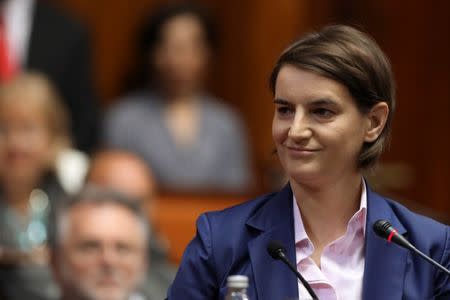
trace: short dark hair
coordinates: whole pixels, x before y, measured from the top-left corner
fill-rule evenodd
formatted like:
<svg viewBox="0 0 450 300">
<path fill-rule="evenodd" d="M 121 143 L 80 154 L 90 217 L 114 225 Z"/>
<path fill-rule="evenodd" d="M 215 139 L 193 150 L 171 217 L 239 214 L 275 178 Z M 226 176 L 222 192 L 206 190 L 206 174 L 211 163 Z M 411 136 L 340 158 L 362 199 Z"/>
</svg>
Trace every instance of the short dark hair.
<svg viewBox="0 0 450 300">
<path fill-rule="evenodd" d="M 270 87 L 273 94 L 275 93 L 276 83 L 280 69 L 285 65 L 291 65 L 337 81 L 342 84 L 348 89 L 355 101 L 358 109 L 361 113 L 367 113 L 376 104 L 380 102 L 386 102 L 389 108 L 389 113 L 386 124 L 381 134 L 374 142 L 364 143 L 358 159 L 358 166 L 362 169 L 367 169 L 376 163 L 388 141 L 392 125 L 392 119 L 395 108 L 395 85 L 390 64 L 388 59 L 372 37 L 353 27 L 342 25 L 331 25 L 318 32 L 309 33 L 299 40 L 295 42 L 284 51 L 278 59 L 270 76 Z"/>
</svg>

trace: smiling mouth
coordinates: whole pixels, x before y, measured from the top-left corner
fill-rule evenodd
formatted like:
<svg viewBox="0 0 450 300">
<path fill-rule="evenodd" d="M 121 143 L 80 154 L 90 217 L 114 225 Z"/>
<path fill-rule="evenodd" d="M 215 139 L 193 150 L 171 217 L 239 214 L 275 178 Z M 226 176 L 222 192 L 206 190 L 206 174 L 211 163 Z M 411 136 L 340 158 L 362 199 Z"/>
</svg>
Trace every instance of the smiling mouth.
<svg viewBox="0 0 450 300">
<path fill-rule="evenodd" d="M 287 149 L 292 151 L 299 152 L 306 152 L 304 153 L 311 152 L 315 152 L 319 151 L 318 149 L 314 149 L 304 148 L 297 147 L 285 146 Z"/>
<path fill-rule="evenodd" d="M 290 156 L 291 156 L 294 158 L 306 158 L 311 157 L 320 150 L 316 149 L 304 148 L 295 147 L 285 146 Z"/>
</svg>

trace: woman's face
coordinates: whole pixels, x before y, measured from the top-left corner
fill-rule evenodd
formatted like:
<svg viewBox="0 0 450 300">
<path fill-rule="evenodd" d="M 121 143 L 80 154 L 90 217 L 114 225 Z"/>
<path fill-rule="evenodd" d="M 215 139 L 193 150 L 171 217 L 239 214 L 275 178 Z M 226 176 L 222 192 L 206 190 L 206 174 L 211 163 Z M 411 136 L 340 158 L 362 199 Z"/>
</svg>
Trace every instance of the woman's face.
<svg viewBox="0 0 450 300">
<path fill-rule="evenodd" d="M 42 108 L 36 102 L 30 101 L 25 101 L 21 102 L 19 97 L 18 99 L 9 99 L 0 103 L 0 159 L 1 177 L 4 184 L 13 183 L 23 184 L 34 183 L 40 179 L 42 175 L 49 167 L 49 160 L 52 153 L 51 143 L 52 139 L 48 127 L 48 122 Z"/>
<path fill-rule="evenodd" d="M 338 82 L 305 70 L 300 69 L 291 65 L 286 65 L 281 68 L 276 83 L 274 102 L 275 106 L 272 129 L 273 137 L 280 161 L 288 176 L 293 180 L 300 183 L 314 182 L 319 183 L 325 180 L 335 180 L 349 174 L 354 174 L 358 172 L 357 161 L 362 145 L 368 138 L 367 133 L 371 123 L 370 118 L 359 112 L 352 97 L 347 88 Z"/>
<path fill-rule="evenodd" d="M 200 87 L 204 78 L 204 74 L 209 58 L 209 48 L 205 39 L 205 33 L 198 19 L 194 16 L 187 14 L 174 17 L 163 26 L 161 34 L 161 39 L 154 52 L 153 63 L 160 77 L 161 82 L 165 88 L 178 93 L 188 93 Z"/>
</svg>

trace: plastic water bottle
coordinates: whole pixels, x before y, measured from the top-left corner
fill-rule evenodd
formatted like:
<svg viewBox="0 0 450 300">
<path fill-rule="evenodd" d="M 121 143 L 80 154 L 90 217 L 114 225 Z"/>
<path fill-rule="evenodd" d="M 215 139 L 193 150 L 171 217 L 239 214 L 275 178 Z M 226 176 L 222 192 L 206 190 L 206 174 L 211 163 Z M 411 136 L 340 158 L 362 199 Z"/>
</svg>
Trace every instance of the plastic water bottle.
<svg viewBox="0 0 450 300">
<path fill-rule="evenodd" d="M 247 293 L 247 289 L 249 284 L 248 281 L 248 277 L 243 275 L 232 275 L 227 278 L 227 296 L 226 294 L 225 300 L 249 300 Z"/>
</svg>

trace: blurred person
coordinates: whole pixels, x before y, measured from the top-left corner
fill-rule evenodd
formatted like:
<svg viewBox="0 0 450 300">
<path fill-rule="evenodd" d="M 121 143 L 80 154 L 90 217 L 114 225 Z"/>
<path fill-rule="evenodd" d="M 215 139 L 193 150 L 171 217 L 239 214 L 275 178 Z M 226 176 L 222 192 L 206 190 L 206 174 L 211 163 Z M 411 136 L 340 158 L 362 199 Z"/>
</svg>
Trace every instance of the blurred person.
<svg viewBox="0 0 450 300">
<path fill-rule="evenodd" d="M 237 114 L 221 101 L 208 94 L 205 90 L 205 82 L 208 66 L 216 38 L 210 17 L 203 8 L 190 4 L 177 4 L 162 8 L 153 15 L 143 27 L 140 43 L 143 70 L 137 76 L 143 83 L 138 90 L 121 99 L 108 113 L 105 120 L 103 138 L 107 146 L 129 150 L 138 154 L 145 159 L 153 171 L 163 189 L 177 190 L 216 190 L 224 192 L 239 192 L 248 188 L 251 178 L 245 129 Z"/>
<path fill-rule="evenodd" d="M 147 267 L 147 248 L 149 235 L 145 213 L 135 201 L 113 191 L 91 186 L 71 198 L 56 212 L 51 244 L 51 263 L 55 279 L 60 287 L 62 300 L 125 300 L 138 299 L 135 293 L 144 278 Z"/>
<path fill-rule="evenodd" d="M 110 149 L 97 152 L 92 158 L 89 171 L 86 180 L 87 184 L 93 184 L 97 186 L 109 188 L 120 192 L 137 201 L 144 208 L 148 216 L 156 195 L 157 188 L 155 179 L 146 162 L 135 154 L 127 151 Z M 152 229 L 151 220 L 149 221 L 151 236 L 149 243 L 149 263 L 148 277 L 142 290 L 144 294 L 149 296 L 150 299 L 163 299 L 169 286 L 173 279 L 175 274 L 175 267 L 168 263 L 167 248 L 164 242 L 156 234 Z"/>
<path fill-rule="evenodd" d="M 38 71 L 48 76 L 57 88 L 68 109 L 71 122 L 71 129 L 75 148 L 89 153 L 95 146 L 98 133 L 98 110 L 93 85 L 91 65 L 91 55 L 88 34 L 81 24 L 46 1 L 30 0 L 0 0 L 0 81 L 4 81 L 9 79 L 19 72 L 27 70 Z"/>
<path fill-rule="evenodd" d="M 70 145 L 67 114 L 64 106 L 52 85 L 43 75 L 35 73 L 22 73 L 11 80 L 0 85 L 0 279 L 0 288 L 7 299 L 34 299 L 38 297 L 51 298 L 56 295 L 48 269 L 46 245 L 48 236 L 47 227 L 49 215 L 57 200 L 63 196 L 64 192 L 57 179 L 55 172 L 55 163 L 58 152 Z"/>
<path fill-rule="evenodd" d="M 117 149 L 104 149 L 97 152 L 92 156 L 86 180 L 87 183 L 92 183 L 98 186 L 102 186 L 112 188 L 138 201 L 145 206 L 150 204 L 156 195 L 157 184 L 152 171 L 143 159 L 134 153 L 128 151 Z"/>
</svg>

